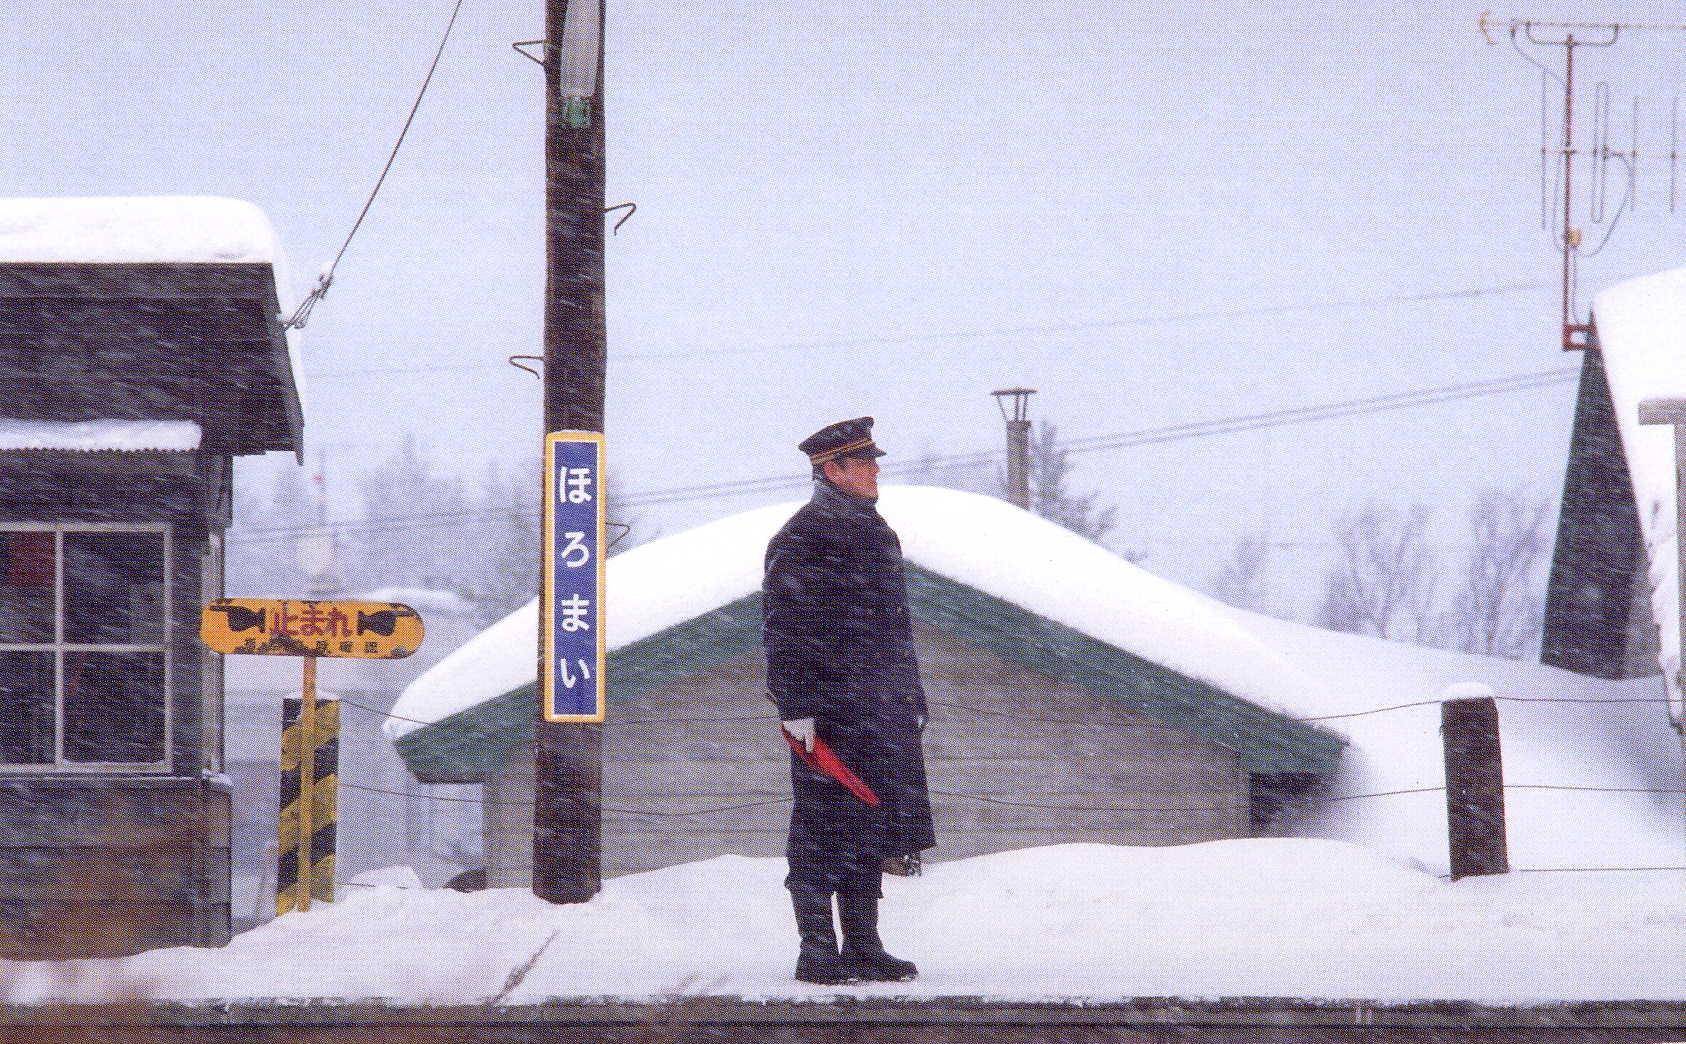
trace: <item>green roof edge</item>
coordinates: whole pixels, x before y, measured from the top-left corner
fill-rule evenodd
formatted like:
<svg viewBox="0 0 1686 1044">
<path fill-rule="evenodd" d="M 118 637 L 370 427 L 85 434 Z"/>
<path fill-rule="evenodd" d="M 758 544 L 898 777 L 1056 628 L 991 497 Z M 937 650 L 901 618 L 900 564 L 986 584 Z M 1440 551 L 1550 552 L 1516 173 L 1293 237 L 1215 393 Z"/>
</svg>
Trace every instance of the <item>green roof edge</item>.
<svg viewBox="0 0 1686 1044">
<path fill-rule="evenodd" d="M 1009 662 L 1123 702 L 1131 710 L 1235 752 L 1247 772 L 1333 774 L 1346 741 L 1334 733 L 1262 707 L 943 576 L 910 564 L 907 569 L 910 612 L 915 618 L 993 652 Z M 479 782 L 507 760 L 512 749 L 531 743 L 538 691 L 532 682 L 402 736 L 395 745 L 413 773 L 424 783 Z M 698 671 L 717 666 L 759 646 L 761 625 L 760 594 L 756 592 L 610 653 L 608 660 L 608 698 L 611 705 Z"/>
</svg>

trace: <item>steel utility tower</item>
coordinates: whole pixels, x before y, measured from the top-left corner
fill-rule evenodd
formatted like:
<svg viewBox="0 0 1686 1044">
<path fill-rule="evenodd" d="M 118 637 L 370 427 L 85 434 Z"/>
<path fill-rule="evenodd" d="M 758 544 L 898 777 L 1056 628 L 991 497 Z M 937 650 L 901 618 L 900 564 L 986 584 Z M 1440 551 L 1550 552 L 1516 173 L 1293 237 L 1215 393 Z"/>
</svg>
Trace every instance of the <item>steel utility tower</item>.
<svg viewBox="0 0 1686 1044">
<path fill-rule="evenodd" d="M 1675 209 L 1678 162 L 1678 96 L 1670 107 L 1670 145 L 1666 155 L 1640 152 L 1639 99 L 1633 101 L 1628 148 L 1613 148 L 1610 142 L 1610 97 L 1608 83 L 1594 86 L 1592 143 L 1577 143 L 1575 118 L 1577 49 L 1614 47 L 1623 31 L 1686 31 L 1686 24 L 1557 22 L 1520 19 L 1493 21 L 1484 13 L 1477 24 L 1487 44 L 1497 45 L 1492 30 L 1503 29 L 1517 53 L 1542 72 L 1541 121 L 1541 168 L 1542 226 L 1549 230 L 1561 255 L 1561 348 L 1566 351 L 1583 349 L 1589 346 L 1592 330 L 1590 319 L 1580 320 L 1577 310 L 1578 261 L 1602 251 L 1621 216 L 1636 204 L 1640 160 L 1666 158 L 1669 164 L 1669 209 Z M 1578 158 L 1589 161 L 1584 218 L 1588 226 L 1605 226 L 1595 245 L 1575 221 L 1575 171 Z M 1562 88 L 1560 132 L 1555 142 L 1551 141 L 1550 94 L 1552 81 Z M 1562 49 L 1561 75 L 1524 50 L 1523 44 L 1536 48 Z M 1609 171 L 1614 167 L 1620 172 L 1622 195 L 1613 209 L 1609 204 Z"/>
</svg>

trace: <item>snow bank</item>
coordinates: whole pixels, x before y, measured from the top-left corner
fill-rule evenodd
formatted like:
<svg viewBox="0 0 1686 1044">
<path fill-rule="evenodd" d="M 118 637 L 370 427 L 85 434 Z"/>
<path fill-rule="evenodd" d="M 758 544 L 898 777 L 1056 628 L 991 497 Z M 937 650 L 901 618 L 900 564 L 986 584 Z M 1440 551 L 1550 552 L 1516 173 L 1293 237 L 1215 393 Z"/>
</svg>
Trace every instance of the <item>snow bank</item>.
<svg viewBox="0 0 1686 1044">
<path fill-rule="evenodd" d="M 1686 891 L 1681 874 L 1543 874 L 1444 882 L 1350 845 L 1322 841 L 1246 840 L 1167 848 L 1066 845 L 997 854 L 933 866 L 923 878 L 887 880 L 881 932 L 893 950 L 920 963 L 922 977 L 910 983 L 821 988 L 792 981 L 796 938 L 779 860 L 729 856 L 606 881 L 602 893 L 585 905 L 553 906 L 515 889 L 468 894 L 382 886 L 402 874 L 371 879 L 336 903 L 285 916 L 239 937 L 222 951 L 170 948 L 122 960 L 0 965 L 0 994 L 11 1003 L 139 997 L 167 1000 L 338 998 L 425 1004 L 485 1003 L 501 996 L 511 971 L 536 957 L 530 972 L 502 1001 L 516 1005 L 588 997 L 654 1000 L 685 996 L 812 1000 L 830 995 L 925 998 L 956 996 L 1022 1001 L 1106 1002 L 1146 996 L 1199 999 L 1266 996 L 1394 1002 L 1436 999 L 1497 1003 L 1686 999 Z"/>
<path fill-rule="evenodd" d="M 0 451 L 50 450 L 55 451 L 166 451 L 189 452 L 199 449 L 202 437 L 201 425 L 191 421 L 100 420 L 73 422 L 0 418 Z"/>
<path fill-rule="evenodd" d="M 0 198 L 0 263 L 274 263 L 278 254 L 276 236 L 262 210 L 247 202 L 215 197 Z"/>
<path fill-rule="evenodd" d="M 1437 875 L 1449 869 L 1439 701 L 1485 688 L 1498 700 L 1508 839 L 1512 867 L 1686 866 L 1686 837 L 1681 828 L 1682 749 L 1663 712 L 1663 689 L 1655 677 L 1614 683 L 1536 664 L 1444 651 L 1319 629 L 1232 610 L 1259 638 L 1308 669 L 1314 666 L 1340 682 L 1305 696 L 1291 708 L 1301 719 L 1338 715 L 1322 724 L 1337 727 L 1350 741 L 1336 776 L 1279 829 L 1283 833 L 1355 842 Z M 1671 886 L 1686 900 L 1686 879 Z M 1542 786 L 1600 788 L 1561 790 Z"/>
<path fill-rule="evenodd" d="M 1256 639 L 1220 604 L 1149 573 L 1060 526 L 994 498 L 939 488 L 885 487 L 878 508 L 900 536 L 907 561 L 1258 704 L 1278 710 L 1318 687 L 1312 677 Z M 792 502 L 748 511 L 631 549 L 607 562 L 608 648 L 618 649 L 759 591 L 766 543 L 801 504 Z M 538 624 L 536 600 L 482 632 L 407 688 L 385 726 L 393 740 L 533 681 Z"/>
<path fill-rule="evenodd" d="M 1674 428 L 1669 425 L 1639 425 L 1638 408 L 1643 399 L 1686 399 L 1686 267 L 1621 283 L 1597 295 L 1593 309 L 1619 431 L 1629 467 L 1650 568 L 1653 616 L 1660 632 L 1661 666 L 1672 701 L 1674 721 L 1686 723 L 1679 680 L 1680 644 Z"/>
</svg>

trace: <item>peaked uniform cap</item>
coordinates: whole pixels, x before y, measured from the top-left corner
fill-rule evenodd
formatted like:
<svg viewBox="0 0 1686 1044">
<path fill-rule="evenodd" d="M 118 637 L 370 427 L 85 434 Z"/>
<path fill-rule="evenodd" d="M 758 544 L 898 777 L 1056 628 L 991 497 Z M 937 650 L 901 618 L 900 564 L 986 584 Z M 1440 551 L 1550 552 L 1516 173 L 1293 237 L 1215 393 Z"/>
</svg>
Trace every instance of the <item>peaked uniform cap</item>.
<svg viewBox="0 0 1686 1044">
<path fill-rule="evenodd" d="M 801 442 L 798 447 L 800 451 L 808 455 L 811 463 L 816 466 L 845 456 L 874 457 L 884 456 L 885 452 L 877 447 L 872 438 L 873 417 L 868 416 L 837 422 L 819 430 Z"/>
</svg>

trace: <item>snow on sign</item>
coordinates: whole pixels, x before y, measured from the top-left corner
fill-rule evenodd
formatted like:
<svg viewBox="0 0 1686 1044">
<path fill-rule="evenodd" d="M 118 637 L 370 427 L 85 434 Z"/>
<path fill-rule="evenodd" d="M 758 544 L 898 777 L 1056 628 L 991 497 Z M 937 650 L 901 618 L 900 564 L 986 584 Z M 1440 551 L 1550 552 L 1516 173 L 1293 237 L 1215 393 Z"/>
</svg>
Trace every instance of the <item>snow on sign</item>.
<svg viewBox="0 0 1686 1044">
<path fill-rule="evenodd" d="M 604 590 L 605 508 L 601 485 L 605 437 L 599 432 L 550 432 L 545 442 L 541 623 L 543 643 L 541 699 L 546 722 L 603 722 L 606 708 L 604 670 L 606 655 L 603 604 Z"/>
<path fill-rule="evenodd" d="M 424 624 L 415 609 L 399 603 L 339 600 L 335 601 L 223 598 L 208 603 L 201 613 L 201 639 L 217 653 L 377 659 L 395 659 L 410 656 L 424 641 Z"/>
</svg>

